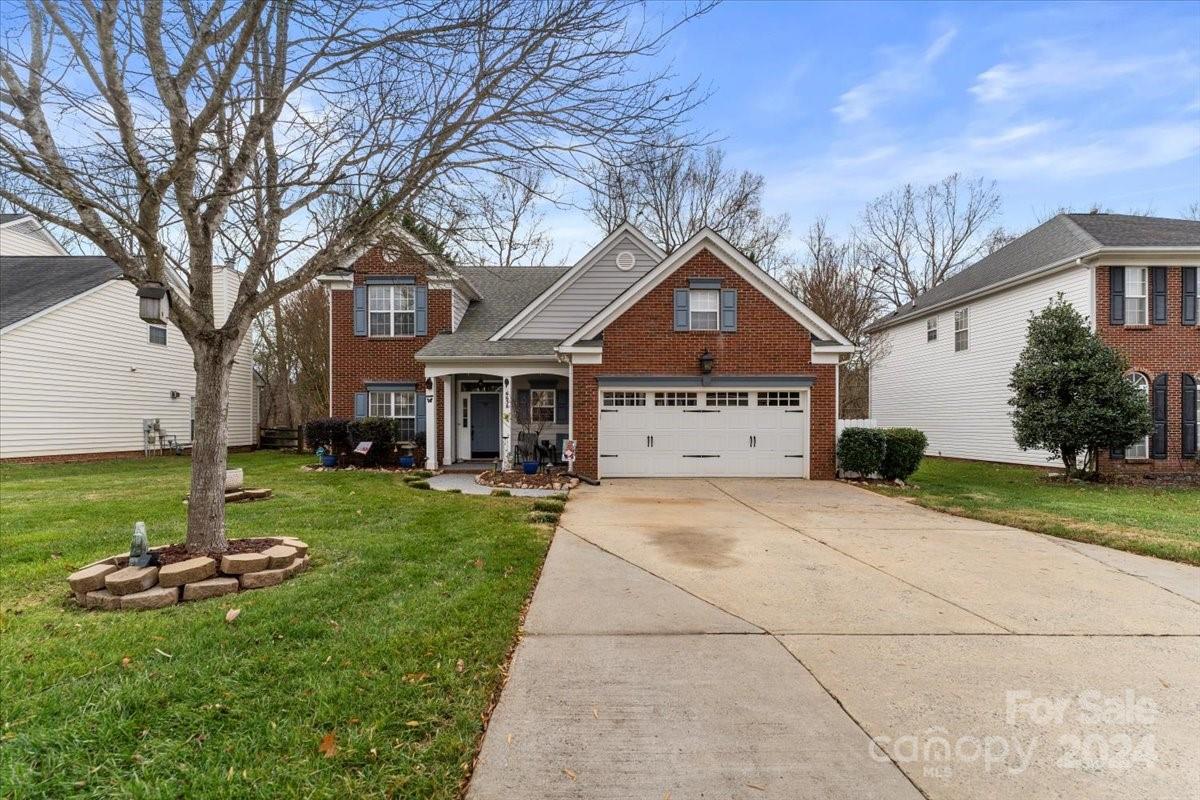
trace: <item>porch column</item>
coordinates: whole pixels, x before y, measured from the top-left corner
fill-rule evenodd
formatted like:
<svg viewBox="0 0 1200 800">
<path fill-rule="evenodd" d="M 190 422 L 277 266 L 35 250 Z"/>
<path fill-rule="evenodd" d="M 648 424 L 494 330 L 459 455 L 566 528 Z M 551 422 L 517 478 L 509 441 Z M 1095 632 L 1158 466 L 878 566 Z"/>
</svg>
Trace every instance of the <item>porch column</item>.
<svg viewBox="0 0 1200 800">
<path fill-rule="evenodd" d="M 453 436 L 454 424 L 457 418 L 457 396 L 454 390 L 455 384 L 455 377 L 451 375 L 442 379 L 444 395 L 443 434 L 442 465 L 452 464 L 456 458 L 456 452 L 454 447 Z"/>
<path fill-rule="evenodd" d="M 512 466 L 511 461 L 513 442 L 513 423 L 512 376 L 506 375 L 502 380 L 501 433 L 500 445 L 501 449 L 500 457 L 503 469 L 508 469 Z"/>
<path fill-rule="evenodd" d="M 425 441 L 426 458 L 425 469 L 434 470 L 438 468 L 437 449 L 437 391 L 438 379 L 433 379 L 430 386 L 425 395 L 426 410 Z"/>
</svg>

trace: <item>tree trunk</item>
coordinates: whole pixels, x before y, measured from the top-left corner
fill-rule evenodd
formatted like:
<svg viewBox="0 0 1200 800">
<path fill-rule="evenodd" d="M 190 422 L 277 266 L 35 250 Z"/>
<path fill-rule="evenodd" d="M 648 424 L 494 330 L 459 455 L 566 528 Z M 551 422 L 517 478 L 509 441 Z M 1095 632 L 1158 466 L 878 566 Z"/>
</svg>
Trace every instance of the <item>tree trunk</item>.
<svg viewBox="0 0 1200 800">
<path fill-rule="evenodd" d="M 276 302 L 272 307 L 272 314 L 275 333 L 275 366 L 277 391 L 282 392 L 282 401 L 277 407 L 281 413 L 280 422 L 282 427 L 293 427 L 295 416 L 293 405 L 293 394 L 288 365 L 288 360 L 285 355 L 283 311 L 280 303 Z"/>
<path fill-rule="evenodd" d="M 1066 478 L 1073 478 L 1076 476 L 1077 466 L 1077 452 L 1074 450 L 1063 448 L 1061 452 L 1063 461 L 1066 468 Z"/>
<path fill-rule="evenodd" d="M 227 407 L 232 357 L 222 345 L 201 340 L 193 344 L 196 369 L 195 431 L 192 446 L 192 459 L 186 547 L 189 552 L 222 551 L 226 550 L 224 485 L 227 460 Z"/>
</svg>

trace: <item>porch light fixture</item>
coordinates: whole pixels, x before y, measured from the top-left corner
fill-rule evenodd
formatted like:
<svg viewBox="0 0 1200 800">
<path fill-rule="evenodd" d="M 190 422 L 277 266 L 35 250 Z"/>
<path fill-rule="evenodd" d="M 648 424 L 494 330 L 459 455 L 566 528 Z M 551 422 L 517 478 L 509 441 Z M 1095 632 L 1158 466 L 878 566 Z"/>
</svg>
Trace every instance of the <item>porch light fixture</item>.
<svg viewBox="0 0 1200 800">
<path fill-rule="evenodd" d="M 715 360 L 715 357 L 706 348 L 698 358 L 698 361 L 702 374 L 711 374 Z"/>
<path fill-rule="evenodd" d="M 138 287 L 136 294 L 139 299 L 139 317 L 149 323 L 166 324 L 169 314 L 169 291 L 160 283 L 154 282 Z"/>
<path fill-rule="evenodd" d="M 424 386 L 427 391 L 432 390 L 433 386 L 433 382 L 432 378 L 425 378 Z"/>
</svg>

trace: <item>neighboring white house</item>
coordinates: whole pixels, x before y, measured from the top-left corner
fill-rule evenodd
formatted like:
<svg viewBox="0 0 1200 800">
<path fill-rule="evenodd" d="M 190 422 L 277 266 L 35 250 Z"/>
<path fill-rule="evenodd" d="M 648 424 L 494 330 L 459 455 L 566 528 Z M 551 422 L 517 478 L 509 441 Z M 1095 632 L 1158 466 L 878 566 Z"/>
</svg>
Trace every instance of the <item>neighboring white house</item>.
<svg viewBox="0 0 1200 800">
<path fill-rule="evenodd" d="M 102 256 L 71 256 L 31 217 L 0 216 L 0 459 L 70 456 L 144 451 L 144 420 L 157 420 L 163 440 L 170 438 L 185 447 L 191 444 L 195 379 L 190 348 L 176 327 L 150 325 L 139 318 L 136 291 L 110 259 Z M 250 337 L 241 347 L 231 381 L 229 411 L 229 446 L 253 445 L 256 440 L 255 400 Z M 214 271 L 216 316 L 223 320 L 236 295 L 241 278 L 235 269 L 222 267 Z"/>
<path fill-rule="evenodd" d="M 1200 263 L 1200 222 L 1106 214 L 1060 214 L 873 324 L 868 331 L 882 350 L 870 371 L 870 416 L 881 425 L 915 427 L 927 433 L 929 455 L 1046 466 L 1050 457 L 1045 451 L 1022 451 L 1015 443 L 1008 402 L 1010 373 L 1026 343 L 1028 320 L 1060 294 L 1088 319 L 1093 330 L 1125 355 L 1139 376 L 1165 375 L 1166 392 L 1154 407 L 1155 423 L 1161 423 L 1160 453 L 1124 455 L 1125 468 L 1157 459 L 1174 469 L 1195 453 L 1195 397 L 1188 394 L 1189 378 L 1200 372 L 1200 336 L 1196 324 L 1196 265 Z M 1142 278 L 1142 289 L 1125 292 L 1124 273 Z M 1109 315 L 1112 306 L 1124 311 L 1126 296 L 1141 315 Z M 1110 296 L 1112 271 L 1121 270 L 1122 282 Z M 1144 286 L 1148 275 L 1155 285 L 1149 293 Z"/>
</svg>

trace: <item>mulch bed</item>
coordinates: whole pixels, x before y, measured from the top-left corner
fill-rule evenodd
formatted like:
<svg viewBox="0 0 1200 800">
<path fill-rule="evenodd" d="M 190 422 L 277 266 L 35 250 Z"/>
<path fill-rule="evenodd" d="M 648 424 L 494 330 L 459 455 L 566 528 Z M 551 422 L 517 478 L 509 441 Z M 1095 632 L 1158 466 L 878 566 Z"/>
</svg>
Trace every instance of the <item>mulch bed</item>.
<svg viewBox="0 0 1200 800">
<path fill-rule="evenodd" d="M 566 474 L 566 470 L 562 468 L 551 468 L 550 472 L 542 472 L 532 475 L 527 475 L 521 470 L 497 471 L 491 470 L 480 473 L 476 478 L 476 482 L 482 485 L 503 488 L 527 488 L 550 489 L 554 490 L 568 488 L 572 480 Z"/>
<path fill-rule="evenodd" d="M 176 563 L 203 556 L 207 556 L 220 563 L 222 555 L 229 555 L 252 552 L 261 552 L 277 544 L 277 539 L 273 538 L 234 539 L 229 541 L 227 549 L 222 552 L 211 551 L 205 552 L 189 552 L 183 543 L 169 545 L 159 550 L 154 551 L 158 556 L 160 566 Z"/>
</svg>

